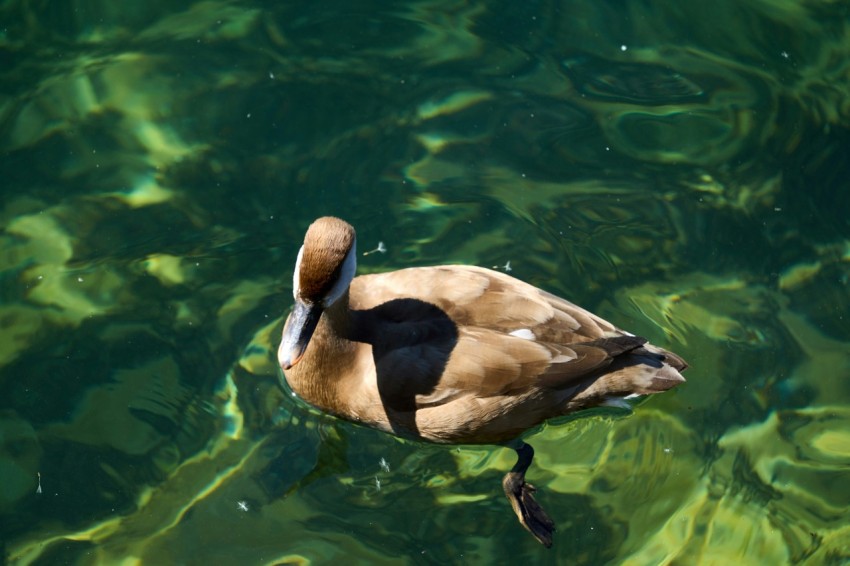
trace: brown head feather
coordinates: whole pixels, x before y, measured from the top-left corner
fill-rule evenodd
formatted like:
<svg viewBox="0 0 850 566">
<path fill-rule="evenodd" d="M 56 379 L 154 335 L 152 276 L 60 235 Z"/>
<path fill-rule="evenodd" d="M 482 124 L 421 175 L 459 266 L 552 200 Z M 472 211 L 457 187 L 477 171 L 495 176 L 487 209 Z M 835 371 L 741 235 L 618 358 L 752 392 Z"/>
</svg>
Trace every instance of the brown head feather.
<svg viewBox="0 0 850 566">
<path fill-rule="evenodd" d="M 333 217 L 322 217 L 313 222 L 308 229 L 305 236 L 304 247 L 299 272 L 300 298 L 308 302 L 320 302 L 330 290 L 339 277 L 341 268 L 346 256 L 354 244 L 356 235 L 353 227 L 343 220 Z"/>
</svg>

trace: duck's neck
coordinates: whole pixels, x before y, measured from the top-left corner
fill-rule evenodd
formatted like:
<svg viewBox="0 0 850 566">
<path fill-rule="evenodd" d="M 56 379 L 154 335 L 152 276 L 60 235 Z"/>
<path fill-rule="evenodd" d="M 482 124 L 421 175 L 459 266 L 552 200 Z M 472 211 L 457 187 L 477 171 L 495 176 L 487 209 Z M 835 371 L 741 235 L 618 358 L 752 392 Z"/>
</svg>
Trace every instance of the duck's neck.
<svg viewBox="0 0 850 566">
<path fill-rule="evenodd" d="M 330 307 L 324 311 L 316 328 L 303 358 L 293 369 L 290 384 L 295 392 L 310 403 L 326 411 L 338 412 L 337 407 L 342 392 L 344 379 L 353 367 L 357 350 L 357 344 L 347 338 L 353 334 L 353 318 L 349 306 L 349 294 L 347 292 Z"/>
<path fill-rule="evenodd" d="M 332 357 L 349 355 L 357 348 L 351 338 L 355 333 L 354 314 L 348 304 L 349 290 L 323 312 L 313 339 L 319 338 L 325 346 L 326 353 L 334 353 Z"/>
</svg>

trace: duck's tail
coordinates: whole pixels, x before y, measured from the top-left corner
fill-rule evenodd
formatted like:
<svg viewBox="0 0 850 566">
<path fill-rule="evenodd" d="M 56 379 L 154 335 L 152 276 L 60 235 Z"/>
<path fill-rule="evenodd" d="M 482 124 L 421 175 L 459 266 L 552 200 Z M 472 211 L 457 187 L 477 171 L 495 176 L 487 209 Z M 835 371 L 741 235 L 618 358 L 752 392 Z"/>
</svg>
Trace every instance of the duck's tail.
<svg viewBox="0 0 850 566">
<path fill-rule="evenodd" d="M 590 407 L 599 405 L 620 406 L 627 406 L 626 400 L 639 396 L 654 394 L 666 391 L 684 382 L 685 378 L 680 374 L 689 366 L 680 356 L 647 343 L 644 339 L 640 339 L 641 343 L 618 352 L 612 352 L 613 356 L 610 365 L 598 371 L 586 388 L 576 395 L 570 402 L 571 406 Z"/>
</svg>

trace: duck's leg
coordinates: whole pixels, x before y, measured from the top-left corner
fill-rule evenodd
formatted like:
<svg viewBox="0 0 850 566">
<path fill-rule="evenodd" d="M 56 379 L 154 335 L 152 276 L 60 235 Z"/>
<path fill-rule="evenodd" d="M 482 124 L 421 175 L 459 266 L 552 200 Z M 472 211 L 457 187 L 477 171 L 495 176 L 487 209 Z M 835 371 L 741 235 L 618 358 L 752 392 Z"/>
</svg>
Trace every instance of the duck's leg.
<svg viewBox="0 0 850 566">
<path fill-rule="evenodd" d="M 508 446 L 516 450 L 518 457 L 516 464 L 505 476 L 502 483 L 506 495 L 511 504 L 516 515 L 522 525 L 541 543 L 548 548 L 552 545 L 552 538 L 554 530 L 554 523 L 536 501 L 532 495 L 536 490 L 532 485 L 525 482 L 525 473 L 532 462 L 534 454 L 533 448 L 524 442 L 518 440 Z"/>
</svg>

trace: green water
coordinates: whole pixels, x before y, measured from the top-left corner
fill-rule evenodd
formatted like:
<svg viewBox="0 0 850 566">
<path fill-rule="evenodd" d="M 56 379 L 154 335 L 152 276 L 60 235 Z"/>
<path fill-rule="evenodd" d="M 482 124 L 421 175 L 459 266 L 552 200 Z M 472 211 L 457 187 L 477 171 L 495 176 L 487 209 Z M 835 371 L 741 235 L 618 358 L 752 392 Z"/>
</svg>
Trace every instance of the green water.
<svg viewBox="0 0 850 566">
<path fill-rule="evenodd" d="M 850 8 L 845 2 L 764 1 L 674 2 L 556 1 L 253 2 L 40 2 L 5 0 L 0 8 L 0 553 L 9 564 L 520 564 L 847 564 L 850 556 Z M 284 395 L 273 354 L 291 298 L 291 270 L 304 230 L 313 218 L 339 214 L 358 228 L 359 249 L 387 248 L 360 258 L 360 273 L 445 262 L 511 269 L 513 275 L 572 300 L 688 359 L 687 384 L 639 405 L 631 416 L 597 415 L 547 426 L 529 437 L 538 454 L 528 476 L 558 528 L 553 549 L 547 551 L 519 527 L 499 482 L 515 457 L 507 448 L 422 446 L 312 413 Z"/>
</svg>

